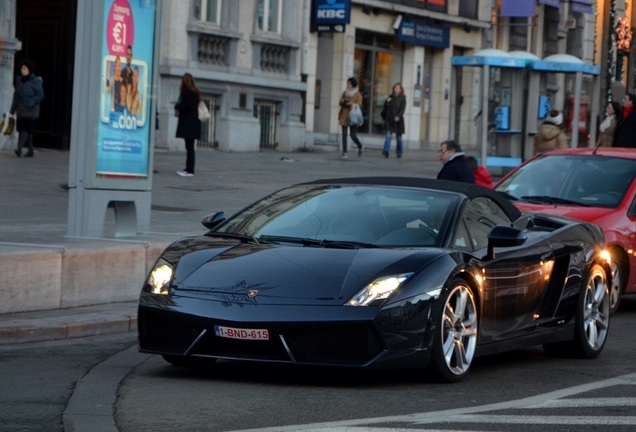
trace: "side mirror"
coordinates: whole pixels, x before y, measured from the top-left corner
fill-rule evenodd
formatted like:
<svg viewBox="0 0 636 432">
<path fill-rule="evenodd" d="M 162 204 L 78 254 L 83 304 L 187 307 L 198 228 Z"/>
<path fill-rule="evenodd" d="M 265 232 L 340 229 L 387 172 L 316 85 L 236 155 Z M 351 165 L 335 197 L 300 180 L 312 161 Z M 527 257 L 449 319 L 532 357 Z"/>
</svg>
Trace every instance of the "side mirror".
<svg viewBox="0 0 636 432">
<path fill-rule="evenodd" d="M 216 226 L 220 224 L 222 222 L 226 220 L 226 219 L 225 215 L 223 211 L 221 211 L 208 215 L 203 218 L 201 222 L 204 227 L 208 229 L 212 229 Z"/>
<path fill-rule="evenodd" d="M 522 245 L 527 240 L 527 236 L 523 231 L 516 228 L 505 226 L 500 226 L 498 225 L 493 228 L 488 235 L 488 250 L 486 259 L 495 259 L 494 247 L 509 247 Z"/>
</svg>

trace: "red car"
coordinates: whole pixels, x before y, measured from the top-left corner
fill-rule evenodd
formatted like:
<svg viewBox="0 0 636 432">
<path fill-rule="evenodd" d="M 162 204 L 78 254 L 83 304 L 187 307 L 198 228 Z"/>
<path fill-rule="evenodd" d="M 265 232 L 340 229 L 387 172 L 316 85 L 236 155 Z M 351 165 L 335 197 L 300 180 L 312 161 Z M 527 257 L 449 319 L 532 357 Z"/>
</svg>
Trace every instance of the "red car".
<svg viewBox="0 0 636 432">
<path fill-rule="evenodd" d="M 536 155 L 511 171 L 495 185 L 495 189 L 506 194 L 521 211 L 564 216 L 597 224 L 603 229 L 612 258 L 612 282 L 610 292 L 610 312 L 617 311 L 622 294 L 636 293 L 636 148 L 575 148 L 552 151 Z"/>
</svg>

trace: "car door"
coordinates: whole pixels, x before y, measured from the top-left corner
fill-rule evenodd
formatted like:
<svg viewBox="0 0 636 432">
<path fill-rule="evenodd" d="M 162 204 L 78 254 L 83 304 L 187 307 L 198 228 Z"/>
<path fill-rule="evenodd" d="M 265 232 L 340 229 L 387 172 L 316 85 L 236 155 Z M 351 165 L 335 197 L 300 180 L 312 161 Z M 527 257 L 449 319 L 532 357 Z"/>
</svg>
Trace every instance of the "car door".
<svg viewBox="0 0 636 432">
<path fill-rule="evenodd" d="M 488 233 L 497 225 L 511 226 L 512 222 L 497 203 L 485 197 L 473 198 L 463 212 L 462 220 L 468 240 L 464 239 L 459 242 L 469 242 L 475 255 L 483 257 L 480 265 L 483 277 L 481 293 L 482 303 L 480 333 L 480 344 L 498 341 L 530 333 L 536 327 L 535 320 L 548 285 L 553 266 L 551 246 L 543 235 L 531 235 L 523 245 L 506 248 L 499 248 L 495 251 L 494 258 L 487 257 Z M 456 238 L 460 240 L 460 229 Z"/>
</svg>

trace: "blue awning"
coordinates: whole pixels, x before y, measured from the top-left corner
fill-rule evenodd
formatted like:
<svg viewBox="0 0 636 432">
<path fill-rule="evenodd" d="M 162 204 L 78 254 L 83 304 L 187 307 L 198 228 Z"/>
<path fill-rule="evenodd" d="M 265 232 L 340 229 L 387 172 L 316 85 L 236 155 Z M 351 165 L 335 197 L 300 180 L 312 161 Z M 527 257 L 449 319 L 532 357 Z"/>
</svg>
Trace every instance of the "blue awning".
<svg viewBox="0 0 636 432">
<path fill-rule="evenodd" d="M 529 64 L 529 68 L 533 70 L 553 72 L 574 73 L 579 72 L 592 75 L 600 75 L 600 66 L 584 63 L 578 58 L 574 56 L 566 54 L 558 54 L 549 56 L 542 60 L 534 61 Z"/>
<path fill-rule="evenodd" d="M 474 53 L 476 54 L 465 56 L 453 56 L 451 59 L 451 65 L 456 66 L 481 66 L 485 65 L 498 67 L 519 68 L 526 68 L 528 61 L 528 59 L 513 56 L 507 52 L 495 49 L 485 49 Z"/>
</svg>

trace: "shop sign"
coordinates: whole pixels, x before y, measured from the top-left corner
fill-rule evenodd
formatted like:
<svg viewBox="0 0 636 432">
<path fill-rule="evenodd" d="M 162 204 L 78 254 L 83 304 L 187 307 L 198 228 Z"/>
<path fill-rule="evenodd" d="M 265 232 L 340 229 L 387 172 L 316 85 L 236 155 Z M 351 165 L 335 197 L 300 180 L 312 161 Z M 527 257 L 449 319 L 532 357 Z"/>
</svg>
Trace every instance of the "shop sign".
<svg viewBox="0 0 636 432">
<path fill-rule="evenodd" d="M 449 48 L 450 31 L 449 27 L 436 25 L 420 22 L 406 22 L 403 20 L 397 31 L 397 37 L 399 41 L 424 46 L 440 48 Z"/>
<path fill-rule="evenodd" d="M 311 14 L 311 32 L 344 32 L 345 25 L 350 23 L 350 18 L 351 0 L 313 0 Z"/>
</svg>

